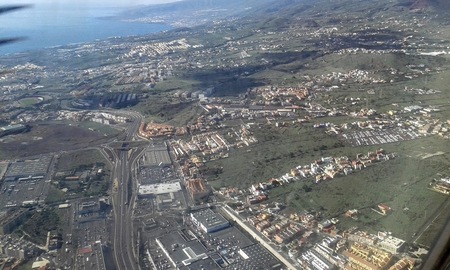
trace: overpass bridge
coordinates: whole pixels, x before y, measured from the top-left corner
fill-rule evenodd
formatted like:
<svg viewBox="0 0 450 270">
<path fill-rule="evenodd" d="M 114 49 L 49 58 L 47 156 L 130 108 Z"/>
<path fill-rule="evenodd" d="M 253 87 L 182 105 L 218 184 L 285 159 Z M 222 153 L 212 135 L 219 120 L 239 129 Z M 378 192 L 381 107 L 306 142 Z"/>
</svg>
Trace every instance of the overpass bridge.
<svg viewBox="0 0 450 270">
<path fill-rule="evenodd" d="M 144 147 L 148 145 L 150 143 L 147 141 L 142 140 L 139 140 L 135 141 L 119 141 L 113 142 L 109 144 L 110 147 L 116 150 L 124 151 L 128 151 L 135 148 Z"/>
</svg>

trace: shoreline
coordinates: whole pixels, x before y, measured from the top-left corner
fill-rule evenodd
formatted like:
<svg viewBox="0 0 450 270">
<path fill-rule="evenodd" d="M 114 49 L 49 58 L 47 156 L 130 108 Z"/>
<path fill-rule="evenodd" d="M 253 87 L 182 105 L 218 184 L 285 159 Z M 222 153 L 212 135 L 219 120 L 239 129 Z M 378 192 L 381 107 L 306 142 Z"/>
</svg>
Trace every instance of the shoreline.
<svg viewBox="0 0 450 270">
<path fill-rule="evenodd" d="M 126 38 L 144 36 L 149 36 L 174 29 L 174 27 L 165 23 L 154 23 L 134 22 L 121 20 L 116 16 L 90 17 L 84 25 L 71 24 L 71 25 L 55 27 L 51 26 L 33 29 L 30 29 L 22 33 L 6 33 L 1 35 L 0 38 L 20 36 L 25 39 L 0 47 L 0 57 L 10 57 L 14 55 L 23 55 L 44 50 L 48 50 L 98 42 L 118 38 Z M 95 29 L 103 29 L 104 31 L 96 32 Z M 61 42 L 58 44 L 54 43 Z"/>
</svg>

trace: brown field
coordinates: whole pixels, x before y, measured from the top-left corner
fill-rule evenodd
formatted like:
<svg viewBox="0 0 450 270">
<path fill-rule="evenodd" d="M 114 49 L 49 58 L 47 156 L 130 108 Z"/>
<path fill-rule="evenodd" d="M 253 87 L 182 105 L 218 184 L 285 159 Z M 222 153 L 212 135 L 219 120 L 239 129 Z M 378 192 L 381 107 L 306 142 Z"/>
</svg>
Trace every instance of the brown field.
<svg viewBox="0 0 450 270">
<path fill-rule="evenodd" d="M 33 124 L 29 132 L 20 134 L 12 135 L 2 138 L 2 142 L 0 144 L 0 159 L 10 159 L 47 153 L 62 151 L 81 149 L 91 146 L 100 144 L 108 141 L 116 135 L 111 134 L 104 137 L 104 132 L 92 131 L 86 128 L 80 127 L 73 125 L 68 125 L 61 122 L 59 123 L 55 123 Z"/>
</svg>

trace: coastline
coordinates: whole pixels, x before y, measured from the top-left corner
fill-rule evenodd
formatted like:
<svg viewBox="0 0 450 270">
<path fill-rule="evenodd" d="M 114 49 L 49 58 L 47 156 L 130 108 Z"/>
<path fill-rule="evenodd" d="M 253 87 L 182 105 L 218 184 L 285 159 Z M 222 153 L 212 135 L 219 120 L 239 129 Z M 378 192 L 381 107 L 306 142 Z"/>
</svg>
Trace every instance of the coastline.
<svg viewBox="0 0 450 270">
<path fill-rule="evenodd" d="M 0 47 L 0 57 L 4 56 L 8 56 L 19 53 L 26 53 L 43 50 L 87 43 L 119 37 L 123 38 L 135 36 L 144 36 L 154 34 L 173 29 L 169 24 L 161 23 L 154 23 L 132 22 L 126 21 L 116 16 L 95 16 L 91 17 L 87 16 L 78 20 L 74 20 L 64 25 L 58 24 L 45 24 L 41 22 L 35 25 L 31 25 L 17 29 L 12 28 L 7 25 L 0 29 L 0 38 L 5 38 L 24 37 L 22 41 L 9 44 Z M 14 25 L 14 21 L 20 21 L 20 18 L 13 21 L 8 21 L 9 25 Z"/>
</svg>

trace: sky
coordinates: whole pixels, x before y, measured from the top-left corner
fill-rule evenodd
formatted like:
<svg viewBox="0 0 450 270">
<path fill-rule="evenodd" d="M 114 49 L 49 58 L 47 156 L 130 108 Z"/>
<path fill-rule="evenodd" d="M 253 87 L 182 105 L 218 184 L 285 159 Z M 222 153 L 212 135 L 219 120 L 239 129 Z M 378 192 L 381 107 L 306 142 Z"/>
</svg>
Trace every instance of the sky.
<svg viewBox="0 0 450 270">
<path fill-rule="evenodd" d="M 8 4 L 8 5 L 15 4 L 25 4 L 38 5 L 45 4 L 62 5 L 66 4 L 79 5 L 87 5 L 95 7 L 101 6 L 110 7 L 128 6 L 128 7 L 132 6 L 149 4 L 158 4 L 163 3 L 174 2 L 178 0 L 74 0 L 15 0 L 3 0 L 0 6 Z"/>
</svg>

